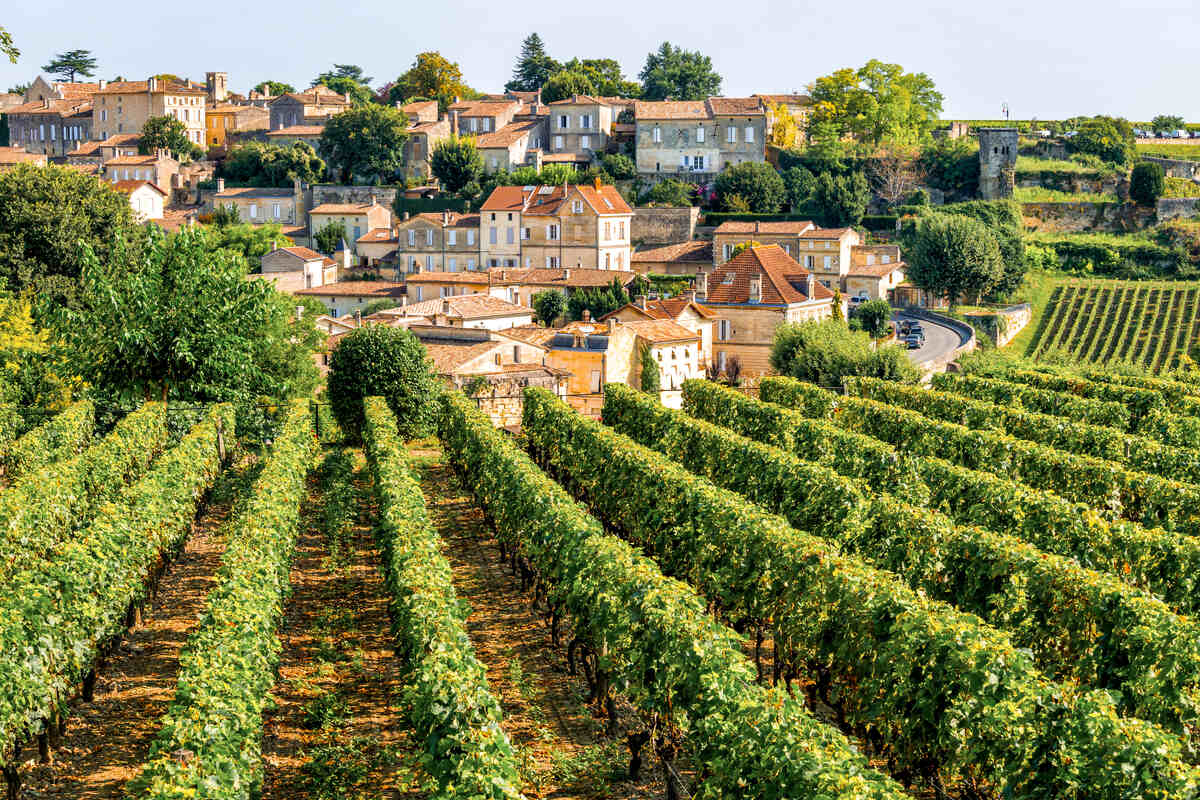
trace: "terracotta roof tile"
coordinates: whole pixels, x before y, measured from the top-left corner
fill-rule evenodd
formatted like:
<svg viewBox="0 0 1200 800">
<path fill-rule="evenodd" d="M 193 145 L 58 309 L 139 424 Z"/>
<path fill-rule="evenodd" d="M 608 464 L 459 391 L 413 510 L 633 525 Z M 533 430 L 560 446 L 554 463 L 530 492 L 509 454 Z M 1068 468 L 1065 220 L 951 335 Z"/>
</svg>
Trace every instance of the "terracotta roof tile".
<svg viewBox="0 0 1200 800">
<path fill-rule="evenodd" d="M 632 282 L 638 275 L 632 271 L 583 268 L 516 268 L 494 267 L 489 270 L 492 280 L 492 285 L 501 286 L 514 285 L 557 286 L 574 288 L 606 286 L 616 279 L 624 286 Z"/>
<path fill-rule="evenodd" d="M 744 116 L 765 115 L 765 109 L 760 99 L 756 97 L 732 98 L 714 97 L 707 100 L 713 115 L 730 116 Z"/>
<path fill-rule="evenodd" d="M 324 126 L 318 125 L 294 125 L 268 131 L 266 135 L 269 137 L 304 136 L 318 136 L 322 134 L 324 130 Z"/>
<path fill-rule="evenodd" d="M 689 241 L 679 243 L 639 249 L 631 255 L 631 262 L 706 262 L 711 264 L 713 243 L 709 241 Z"/>
<path fill-rule="evenodd" d="M 898 270 L 902 270 L 906 265 L 901 261 L 898 262 L 894 261 L 887 264 L 878 263 L 871 265 L 855 265 L 851 267 L 847 274 L 850 276 L 882 278 Z"/>
<path fill-rule="evenodd" d="M 547 104 L 553 106 L 584 104 L 594 105 L 605 104 L 604 101 L 597 97 L 586 95 L 573 95 L 572 97 L 560 99 Z"/>
<path fill-rule="evenodd" d="M 745 249 L 732 259 L 713 270 L 707 277 L 708 290 L 706 302 L 712 304 L 727 303 L 742 304 L 748 302 L 751 275 L 762 275 L 761 302 L 765 304 L 783 304 L 802 303 L 808 300 L 802 288 L 809 273 L 777 245 L 765 245 Z M 813 300 L 832 299 L 832 292 L 814 279 Z"/>
<path fill-rule="evenodd" d="M 636 101 L 634 107 L 635 118 L 651 120 L 656 119 L 692 119 L 701 120 L 708 119 L 711 115 L 711 109 L 704 101 Z"/>
<path fill-rule="evenodd" d="M 206 88 L 194 82 L 190 87 L 184 81 L 168 80 L 157 80 L 157 87 L 155 93 L 206 95 Z M 96 91 L 100 94 L 122 94 L 143 93 L 149 91 L 149 80 L 141 81 L 113 81 L 108 83 L 104 89 Z"/>
<path fill-rule="evenodd" d="M 280 198 L 293 197 L 294 188 L 268 187 L 230 187 L 214 194 L 215 198 L 249 197 Z"/>
<path fill-rule="evenodd" d="M 489 281 L 487 273 L 480 271 L 454 272 L 428 271 L 407 275 L 406 284 L 425 284 L 468 285 L 485 287 L 489 285 Z"/>
<path fill-rule="evenodd" d="M 482 149 L 510 146 L 539 128 L 541 124 L 540 122 L 524 122 L 522 123 L 511 123 L 494 132 L 479 135 L 476 140 L 476 147 Z"/>
<path fill-rule="evenodd" d="M 6 109 L 4 113 L 9 115 L 18 114 L 29 114 L 33 115 L 42 114 L 68 116 L 86 112 L 90 114 L 92 107 L 91 100 L 79 98 L 70 98 L 68 99 L 49 99 L 45 101 L 33 101 L 25 103 Z"/>
<path fill-rule="evenodd" d="M 296 294 L 319 296 L 344 297 L 399 297 L 405 294 L 403 284 L 384 281 L 345 281 L 298 291 Z"/>
<path fill-rule="evenodd" d="M 28 152 L 22 147 L 0 147 L 0 164 L 10 164 L 40 162 L 43 163 L 47 160 L 45 154 L 32 153 Z"/>
<path fill-rule="evenodd" d="M 696 340 L 700 338 L 699 334 L 694 332 L 671 320 L 660 320 L 656 319 L 620 323 L 621 325 L 629 328 L 638 336 L 651 342 L 670 342 Z"/>
<path fill-rule="evenodd" d="M 120 155 L 103 162 L 105 166 L 139 166 L 154 165 L 159 161 L 158 156 L 154 155 L 134 155 L 128 156 Z"/>
<path fill-rule="evenodd" d="M 440 313 L 448 313 L 443 310 L 449 305 L 448 316 L 460 318 L 467 320 L 511 316 L 533 315 L 532 309 L 483 293 L 477 293 L 441 298 L 435 298 L 411 304 L 406 307 L 408 313 L 431 317 Z"/>
<path fill-rule="evenodd" d="M 287 93 L 275 99 L 274 103 L 285 97 L 308 105 L 350 105 L 344 96 L 324 86 L 316 86 L 302 92 Z"/>
<path fill-rule="evenodd" d="M 811 105 L 811 96 L 800 94 L 756 94 L 754 97 L 760 98 L 765 102 L 773 104 L 798 105 Z"/>
<path fill-rule="evenodd" d="M 622 311 L 633 310 L 645 316 L 649 319 L 670 320 L 677 321 L 682 313 L 689 308 L 693 309 L 701 318 L 714 318 L 718 316 L 702 305 L 685 297 L 681 296 L 665 299 L 647 300 L 645 309 L 636 303 L 630 303 L 599 318 L 602 322 Z"/>
<path fill-rule="evenodd" d="M 289 247 L 279 248 L 282 250 L 298 257 L 306 261 L 321 260 L 325 258 L 323 255 L 309 248 L 301 246 L 293 246 Z"/>
<path fill-rule="evenodd" d="M 810 221 L 742 221 L 733 220 L 724 222 L 714 230 L 714 235 L 725 234 L 734 234 L 761 233 L 801 235 L 815 228 L 814 223 Z"/>
<path fill-rule="evenodd" d="M 356 243 L 398 243 L 398 236 L 394 230 L 390 228 L 375 228 L 370 230 L 358 239 Z"/>
<path fill-rule="evenodd" d="M 120 180 L 111 184 L 116 190 L 129 194 L 139 189 L 144 186 L 147 186 L 165 197 L 166 193 L 156 185 L 148 181 L 140 180 Z"/>
<path fill-rule="evenodd" d="M 364 214 L 372 208 L 377 207 L 384 208 L 379 203 L 374 204 L 369 203 L 323 203 L 310 210 L 308 214 L 342 214 L 353 215 Z"/>
</svg>

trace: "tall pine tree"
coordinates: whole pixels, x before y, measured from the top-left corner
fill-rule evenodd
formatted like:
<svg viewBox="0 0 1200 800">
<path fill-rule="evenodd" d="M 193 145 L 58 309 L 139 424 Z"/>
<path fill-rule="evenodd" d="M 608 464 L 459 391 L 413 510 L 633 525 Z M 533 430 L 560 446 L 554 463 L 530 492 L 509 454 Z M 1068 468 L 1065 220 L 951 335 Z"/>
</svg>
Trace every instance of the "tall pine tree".
<svg viewBox="0 0 1200 800">
<path fill-rule="evenodd" d="M 535 91 L 545 84 L 550 76 L 561 69 L 560 65 L 545 52 L 544 44 L 540 36 L 534 31 L 522 43 L 521 55 L 514 69 L 513 77 L 505 86 L 505 91 Z"/>
</svg>

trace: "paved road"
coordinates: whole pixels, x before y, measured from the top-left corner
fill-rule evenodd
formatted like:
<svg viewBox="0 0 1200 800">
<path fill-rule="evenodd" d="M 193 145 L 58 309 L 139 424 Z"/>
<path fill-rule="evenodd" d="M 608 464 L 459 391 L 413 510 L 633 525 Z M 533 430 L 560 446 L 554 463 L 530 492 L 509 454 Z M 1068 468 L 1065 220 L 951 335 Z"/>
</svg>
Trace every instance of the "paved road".
<svg viewBox="0 0 1200 800">
<path fill-rule="evenodd" d="M 959 336 L 953 329 L 924 319 L 918 320 L 902 313 L 894 313 L 892 319 L 898 323 L 905 318 L 919 321 L 924 329 L 926 340 L 922 347 L 908 351 L 909 358 L 916 364 L 931 361 L 948 354 L 959 346 Z"/>
</svg>

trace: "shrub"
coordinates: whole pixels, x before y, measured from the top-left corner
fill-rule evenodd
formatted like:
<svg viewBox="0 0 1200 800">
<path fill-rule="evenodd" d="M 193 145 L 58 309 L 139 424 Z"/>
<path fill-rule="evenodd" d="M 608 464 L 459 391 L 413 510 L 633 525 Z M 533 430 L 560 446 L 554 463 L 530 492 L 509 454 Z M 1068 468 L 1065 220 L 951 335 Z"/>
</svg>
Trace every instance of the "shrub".
<svg viewBox="0 0 1200 800">
<path fill-rule="evenodd" d="M 750 212 L 773 213 L 778 211 L 785 201 L 787 193 L 783 179 L 773 166 L 764 162 L 748 162 L 728 167 L 719 174 L 715 182 L 717 194 L 729 210 L 741 210 L 729 207 L 728 198 L 732 195 L 737 195 L 744 199 Z"/>
<path fill-rule="evenodd" d="M 912 383 L 918 379 L 919 373 L 909 360 L 905 352 L 893 346 L 871 350 L 871 337 L 865 332 L 851 331 L 845 323 L 837 320 L 826 320 L 819 322 L 791 323 L 780 326 L 776 332 L 770 355 L 770 363 L 773 369 L 781 374 L 830 387 L 840 387 L 847 376 L 858 375 L 877 377 Z"/>
<path fill-rule="evenodd" d="M 429 361 L 424 347 L 414 334 L 406 330 L 376 325 L 367 325 L 352 332 L 343 338 L 330 356 L 328 394 L 333 411 L 343 431 L 352 436 L 359 436 L 363 422 L 363 398 L 375 395 L 384 397 L 398 418 L 400 432 L 407 438 L 419 438 L 433 433 L 437 417 L 437 396 L 441 390 L 441 384 Z"/>
<path fill-rule="evenodd" d="M 661 387 L 659 366 L 652 353 L 651 348 L 643 343 L 640 354 L 640 387 L 643 392 L 657 397 Z"/>
<path fill-rule="evenodd" d="M 1135 165 L 1132 170 L 1130 180 L 1130 197 L 1136 202 L 1143 205 L 1153 205 L 1165 192 L 1165 175 L 1161 165 L 1151 162 L 1142 162 Z"/>
<path fill-rule="evenodd" d="M 636 166 L 633 160 L 629 156 L 622 154 L 617 153 L 605 155 L 602 161 L 604 171 L 615 180 L 628 180 L 636 177 Z"/>
</svg>

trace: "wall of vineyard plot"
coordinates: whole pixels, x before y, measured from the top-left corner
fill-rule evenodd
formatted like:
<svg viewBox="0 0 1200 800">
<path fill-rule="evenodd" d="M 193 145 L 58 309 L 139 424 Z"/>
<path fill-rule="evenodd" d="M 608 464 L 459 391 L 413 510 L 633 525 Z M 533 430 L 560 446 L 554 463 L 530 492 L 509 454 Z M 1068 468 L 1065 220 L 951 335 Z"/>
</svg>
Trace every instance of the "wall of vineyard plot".
<svg viewBox="0 0 1200 800">
<path fill-rule="evenodd" d="M 1027 354 L 1042 358 L 1052 353 L 1067 354 L 1082 363 L 1101 364 L 1131 363 L 1159 372 L 1177 367 L 1182 356 L 1187 355 L 1200 339 L 1200 283 L 1093 280 L 1065 282 L 1056 288 L 1044 311 Z"/>
</svg>

